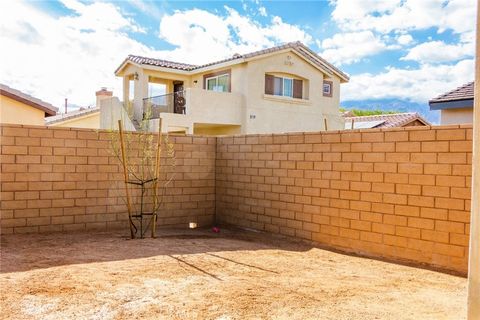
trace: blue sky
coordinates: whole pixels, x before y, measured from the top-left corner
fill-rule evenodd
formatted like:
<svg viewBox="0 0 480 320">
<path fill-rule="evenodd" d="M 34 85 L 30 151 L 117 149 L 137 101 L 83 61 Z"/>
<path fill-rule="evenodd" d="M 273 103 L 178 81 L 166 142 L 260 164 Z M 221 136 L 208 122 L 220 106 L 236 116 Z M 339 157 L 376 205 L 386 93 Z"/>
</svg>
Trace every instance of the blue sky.
<svg viewBox="0 0 480 320">
<path fill-rule="evenodd" d="M 120 96 L 121 81 L 112 74 L 128 53 L 190 63 L 206 63 L 230 56 L 234 53 L 245 53 L 291 41 L 301 41 L 351 76 L 351 81 L 341 87 L 341 100 L 357 100 L 394 98 L 422 103 L 439 94 L 473 80 L 474 27 L 475 23 L 475 0 L 387 0 L 275 1 L 147 1 L 137 0 L 92 2 L 94 1 L 62 0 L 60 1 L 12 2 L 0 4 L 0 40 L 4 49 L 1 53 L 0 82 L 30 93 L 55 105 L 61 105 L 64 96 L 77 105 L 90 105 L 94 103 L 94 91 L 103 86 L 114 90 L 114 94 Z"/>
</svg>

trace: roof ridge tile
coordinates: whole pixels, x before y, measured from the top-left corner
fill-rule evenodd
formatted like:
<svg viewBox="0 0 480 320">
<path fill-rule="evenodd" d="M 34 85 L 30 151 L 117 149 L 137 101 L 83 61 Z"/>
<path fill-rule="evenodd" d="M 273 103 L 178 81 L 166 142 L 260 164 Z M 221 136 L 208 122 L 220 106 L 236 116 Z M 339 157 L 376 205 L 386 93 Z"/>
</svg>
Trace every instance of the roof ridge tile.
<svg viewBox="0 0 480 320">
<path fill-rule="evenodd" d="M 125 62 L 128 61 L 141 64 L 157 66 L 186 71 L 192 71 L 211 66 L 240 59 L 245 59 L 257 56 L 279 51 L 290 48 L 295 50 L 307 60 L 324 68 L 333 73 L 337 73 L 341 77 L 348 81 L 349 80 L 349 76 L 320 56 L 305 45 L 299 41 L 294 42 L 287 42 L 274 47 L 266 48 L 248 53 L 244 54 L 236 54 L 231 57 L 205 64 L 197 65 L 171 61 L 162 59 L 152 58 L 130 54 L 127 57 L 119 68 L 114 72 L 118 72 Z"/>
</svg>

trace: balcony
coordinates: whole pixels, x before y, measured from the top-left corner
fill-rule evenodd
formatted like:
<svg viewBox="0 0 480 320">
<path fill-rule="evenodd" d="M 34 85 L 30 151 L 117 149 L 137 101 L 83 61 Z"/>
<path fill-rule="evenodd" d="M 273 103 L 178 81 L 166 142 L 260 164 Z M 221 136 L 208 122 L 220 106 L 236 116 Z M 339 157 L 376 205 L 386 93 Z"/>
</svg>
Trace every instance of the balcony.
<svg viewBox="0 0 480 320">
<path fill-rule="evenodd" d="M 157 119 L 162 118 L 167 131 L 171 128 L 186 128 L 186 132 L 193 132 L 193 128 L 203 126 L 241 126 L 244 113 L 244 100 L 243 95 L 237 93 L 221 92 L 217 92 L 194 88 L 187 88 L 187 89 L 173 93 L 143 99 L 143 119 L 154 121 Z M 156 126 L 152 124 L 152 129 Z"/>
<path fill-rule="evenodd" d="M 185 90 L 167 94 L 145 98 L 143 100 L 143 120 L 152 119 L 156 119 L 160 118 L 160 113 L 165 113 L 186 114 L 186 109 Z"/>
</svg>

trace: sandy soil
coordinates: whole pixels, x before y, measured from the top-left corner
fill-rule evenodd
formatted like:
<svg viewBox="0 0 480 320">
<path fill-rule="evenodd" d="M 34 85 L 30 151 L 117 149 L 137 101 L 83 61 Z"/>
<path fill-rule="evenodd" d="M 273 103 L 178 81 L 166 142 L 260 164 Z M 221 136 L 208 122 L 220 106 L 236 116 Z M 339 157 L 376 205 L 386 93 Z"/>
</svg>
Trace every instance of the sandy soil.
<svg viewBox="0 0 480 320">
<path fill-rule="evenodd" d="M 0 286 L 1 319 L 417 319 L 466 319 L 466 279 L 436 272 L 335 253 L 270 235 L 223 230 L 219 235 L 200 230 L 191 231 L 161 230 L 161 236 L 156 239 L 128 240 L 120 233 L 81 233 L 2 236 Z"/>
</svg>

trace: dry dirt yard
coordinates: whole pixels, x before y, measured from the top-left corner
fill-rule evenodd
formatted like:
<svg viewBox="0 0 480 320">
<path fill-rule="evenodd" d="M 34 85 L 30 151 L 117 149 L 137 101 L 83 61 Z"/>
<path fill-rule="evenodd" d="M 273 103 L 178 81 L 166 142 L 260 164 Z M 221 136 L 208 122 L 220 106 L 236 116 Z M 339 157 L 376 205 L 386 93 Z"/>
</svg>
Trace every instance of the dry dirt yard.
<svg viewBox="0 0 480 320">
<path fill-rule="evenodd" d="M 156 239 L 127 240 L 123 233 L 96 233 L 44 234 L 3 236 L 1 244 L 0 302 L 2 319 L 257 319 L 466 319 L 466 279 L 436 272 L 331 252 L 279 237 L 252 232 L 223 230 L 218 235 L 205 230 L 184 231 L 177 230 L 159 230 L 160 236 Z"/>
</svg>

